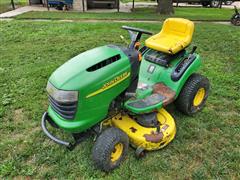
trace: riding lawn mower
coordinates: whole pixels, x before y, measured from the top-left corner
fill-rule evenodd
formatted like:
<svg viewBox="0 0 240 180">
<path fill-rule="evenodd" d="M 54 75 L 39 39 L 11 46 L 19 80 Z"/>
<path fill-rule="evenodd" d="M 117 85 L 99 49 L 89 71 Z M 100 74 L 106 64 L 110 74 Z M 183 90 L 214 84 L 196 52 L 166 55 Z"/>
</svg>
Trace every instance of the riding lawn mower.
<svg viewBox="0 0 240 180">
<path fill-rule="evenodd" d="M 236 26 L 240 26 L 240 13 L 239 13 L 237 8 L 235 5 L 234 8 L 235 12 L 231 18 L 231 23 Z"/>
<path fill-rule="evenodd" d="M 110 44 L 89 50 L 80 54 L 68 61 L 57 69 L 50 77 L 47 84 L 47 90 L 50 104 L 47 111 L 42 115 L 42 128 L 45 134 L 56 143 L 63 145 L 72 150 L 81 142 L 88 137 L 92 135 L 96 136 L 92 151 L 92 157 L 94 162 L 98 168 L 104 171 L 109 171 L 115 169 L 124 160 L 130 144 L 135 150 L 136 156 L 140 158 L 145 155 L 147 151 L 157 150 L 164 147 L 174 139 L 176 132 L 176 126 L 173 117 L 166 111 L 165 107 L 174 102 L 177 108 L 185 114 L 192 115 L 202 110 L 208 96 L 210 85 L 208 79 L 196 72 L 201 65 L 200 56 L 195 53 L 196 45 L 190 52 L 185 49 L 190 45 L 194 29 L 194 25 L 191 21 L 181 18 L 168 18 L 164 23 L 161 32 L 147 39 L 144 46 L 140 46 L 140 39 L 143 34 L 152 35 L 152 33 L 142 29 L 125 26 L 121 27 L 128 31 L 130 35 L 131 43 L 126 47 L 119 46 Z M 72 142 L 65 141 L 55 136 L 47 127 L 50 125 L 55 128 L 59 128 L 71 134 L 73 138 Z"/>
</svg>

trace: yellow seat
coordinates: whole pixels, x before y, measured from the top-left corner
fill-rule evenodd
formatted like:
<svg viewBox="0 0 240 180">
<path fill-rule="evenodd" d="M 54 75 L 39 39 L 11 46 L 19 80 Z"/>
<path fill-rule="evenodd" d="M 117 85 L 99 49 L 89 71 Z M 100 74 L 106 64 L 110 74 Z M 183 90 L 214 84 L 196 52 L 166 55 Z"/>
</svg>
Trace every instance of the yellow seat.
<svg viewBox="0 0 240 180">
<path fill-rule="evenodd" d="M 194 29 L 194 23 L 191 21 L 186 19 L 180 18 L 169 18 L 164 21 L 164 23 L 162 29 L 159 33 L 153 36 L 152 36 L 145 41 L 145 45 L 149 48 L 170 54 L 174 54 L 178 52 L 188 46 L 191 42 Z"/>
</svg>

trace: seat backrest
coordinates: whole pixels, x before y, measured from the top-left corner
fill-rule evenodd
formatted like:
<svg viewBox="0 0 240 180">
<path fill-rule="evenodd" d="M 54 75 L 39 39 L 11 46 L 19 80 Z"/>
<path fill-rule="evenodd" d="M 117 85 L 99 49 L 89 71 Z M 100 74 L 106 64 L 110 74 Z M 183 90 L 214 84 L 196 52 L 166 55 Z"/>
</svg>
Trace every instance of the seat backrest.
<svg viewBox="0 0 240 180">
<path fill-rule="evenodd" d="M 161 31 L 160 34 L 170 35 L 174 35 L 183 38 L 184 40 L 185 41 L 190 44 L 192 40 L 192 37 L 194 29 L 194 23 L 191 21 L 186 19 L 180 18 L 167 18 L 169 19 L 165 20 Z"/>
</svg>

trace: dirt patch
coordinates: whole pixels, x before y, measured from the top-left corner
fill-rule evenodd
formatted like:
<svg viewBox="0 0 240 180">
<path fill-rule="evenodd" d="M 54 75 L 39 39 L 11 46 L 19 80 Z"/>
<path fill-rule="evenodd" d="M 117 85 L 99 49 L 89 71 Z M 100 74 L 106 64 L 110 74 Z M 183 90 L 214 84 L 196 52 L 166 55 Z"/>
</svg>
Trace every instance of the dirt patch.
<svg viewBox="0 0 240 180">
<path fill-rule="evenodd" d="M 41 126 L 40 125 L 36 127 L 31 129 L 29 135 L 30 133 L 30 137 L 33 133 L 34 134 L 41 131 Z"/>
<path fill-rule="evenodd" d="M 25 139 L 25 135 L 22 133 L 16 133 L 18 134 L 14 133 L 11 135 L 11 139 L 18 140 L 16 141 L 23 140 Z"/>
<path fill-rule="evenodd" d="M 42 103 L 43 109 L 48 109 L 49 103 L 49 101 L 43 101 Z"/>
<path fill-rule="evenodd" d="M 25 118 L 24 114 L 24 110 L 21 108 L 22 109 L 18 109 L 14 111 L 14 113 L 13 117 L 14 123 L 18 123 L 16 124 L 21 123 L 24 121 L 24 116 Z"/>
<path fill-rule="evenodd" d="M 12 179 L 14 180 L 31 180 L 31 177 L 29 176 L 17 176 Z"/>
<path fill-rule="evenodd" d="M 32 165 L 36 163 L 36 156 L 34 153 L 33 156 L 31 156 L 27 159 L 26 164 L 28 165 Z"/>
</svg>

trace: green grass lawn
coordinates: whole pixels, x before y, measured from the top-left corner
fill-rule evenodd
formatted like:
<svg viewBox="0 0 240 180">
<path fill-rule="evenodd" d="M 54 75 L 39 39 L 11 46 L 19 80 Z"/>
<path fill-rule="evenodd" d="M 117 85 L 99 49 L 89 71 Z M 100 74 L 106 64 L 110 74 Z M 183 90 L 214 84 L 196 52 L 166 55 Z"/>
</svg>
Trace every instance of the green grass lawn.
<svg viewBox="0 0 240 180">
<path fill-rule="evenodd" d="M 84 13 L 78 12 L 61 12 L 63 11 L 55 12 L 31 12 L 25 13 L 16 17 L 18 19 L 71 19 L 75 20 L 88 19 L 116 19 L 149 20 L 163 20 L 170 16 L 167 16 L 159 15 L 156 13 L 154 8 L 137 8 L 135 12 L 127 13 L 120 12 L 118 13 L 92 13 L 88 12 Z M 187 18 L 193 20 L 229 20 L 233 14 L 233 10 L 231 9 L 225 9 L 203 8 L 175 8 L 175 13 L 172 17 L 178 17 Z"/>
<path fill-rule="evenodd" d="M 1 13 L 12 10 L 11 1 L 12 0 L 0 0 L 0 13 Z M 27 4 L 27 1 L 25 0 L 14 0 L 16 8 L 20 6 L 23 6 Z"/>
<path fill-rule="evenodd" d="M 8 11 L 12 9 L 11 2 L 10 0 L 1 0 L 0 3 L 0 13 L 2 13 Z"/>
<path fill-rule="evenodd" d="M 88 49 L 107 44 L 122 43 L 119 37 L 120 33 L 127 37 L 127 33 L 120 28 L 123 23 L 88 23 L 38 22 L 12 21 L 8 22 L 1 22 L 0 27 L 0 130 L 0 178 L 25 177 L 42 179 L 49 178 L 72 179 L 77 177 L 83 179 L 97 179 L 101 178 L 112 179 L 223 179 L 240 179 L 240 149 L 239 145 L 240 137 L 240 96 L 239 92 L 240 72 L 239 40 L 240 32 L 238 27 L 205 23 L 196 24 L 196 28 L 193 40 L 193 44 L 198 46 L 197 52 L 201 55 L 203 64 L 200 73 L 208 77 L 211 83 L 211 93 L 205 107 L 202 112 L 193 117 L 186 116 L 177 111 L 174 106 L 169 106 L 168 111 L 175 117 L 177 128 L 177 134 L 175 140 L 162 150 L 148 153 L 144 159 L 138 160 L 134 157 L 134 150 L 130 148 L 127 158 L 119 168 L 108 174 L 95 169 L 91 157 L 91 149 L 93 145 L 93 138 L 88 139 L 71 152 L 49 140 L 44 134 L 40 127 L 41 115 L 48 107 L 48 99 L 45 90 L 48 78 L 54 70 L 69 59 Z M 124 23 L 128 25 L 148 29 L 156 33 L 161 29 L 161 23 Z"/>
</svg>

